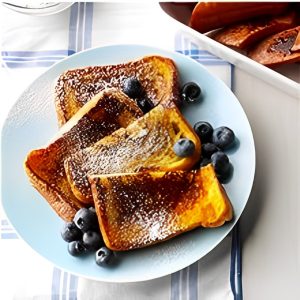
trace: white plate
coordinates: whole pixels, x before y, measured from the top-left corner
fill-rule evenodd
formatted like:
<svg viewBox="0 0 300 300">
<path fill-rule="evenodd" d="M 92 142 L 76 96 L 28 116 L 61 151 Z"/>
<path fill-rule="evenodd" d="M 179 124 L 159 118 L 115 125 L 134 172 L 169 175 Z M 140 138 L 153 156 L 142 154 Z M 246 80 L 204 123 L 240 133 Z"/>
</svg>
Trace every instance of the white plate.
<svg viewBox="0 0 300 300">
<path fill-rule="evenodd" d="M 55 2 L 50 2 L 18 1 L 13 1 L 9 2 L 6 2 L 2 3 L 4 6 L 17 12 L 30 15 L 40 16 L 44 16 L 53 14 L 58 13 L 70 7 L 73 3 L 74 2 L 61 2 L 63 3 Z"/>
<path fill-rule="evenodd" d="M 151 279 L 166 275 L 186 267 L 201 258 L 215 247 L 230 231 L 240 216 L 247 202 L 252 187 L 255 168 L 255 150 L 251 129 L 246 116 L 238 100 L 224 83 L 212 75 L 199 63 L 183 55 L 146 46 L 130 45 L 119 45 L 92 49 L 76 54 L 56 64 L 36 80 L 22 95 L 12 109 L 4 125 L 2 140 L 2 198 L 3 206 L 9 219 L 21 237 L 37 252 L 59 267 L 68 271 L 85 277 L 103 281 L 116 282 L 130 282 Z M 177 65 L 182 83 L 190 81 L 198 82 L 203 91 L 203 101 L 185 107 L 183 112 L 189 122 L 193 124 L 200 120 L 208 120 L 214 127 L 224 125 L 233 129 L 239 141 L 237 148 L 227 153 L 234 167 L 234 172 L 231 181 L 224 186 L 232 202 L 234 211 L 234 220 L 219 228 L 211 229 L 197 229 L 168 241 L 148 248 L 129 252 L 121 253 L 119 265 L 113 268 L 100 268 L 95 264 L 93 255 L 83 258 L 74 258 L 67 253 L 66 244 L 61 238 L 59 233 L 63 222 L 52 210 L 46 201 L 31 187 L 23 169 L 23 162 L 26 155 L 31 149 L 38 148 L 45 144 L 57 131 L 57 121 L 54 103 L 53 87 L 56 78 L 64 71 L 68 69 L 90 65 L 114 64 L 124 62 L 152 54 L 157 54 L 172 58 Z"/>
</svg>

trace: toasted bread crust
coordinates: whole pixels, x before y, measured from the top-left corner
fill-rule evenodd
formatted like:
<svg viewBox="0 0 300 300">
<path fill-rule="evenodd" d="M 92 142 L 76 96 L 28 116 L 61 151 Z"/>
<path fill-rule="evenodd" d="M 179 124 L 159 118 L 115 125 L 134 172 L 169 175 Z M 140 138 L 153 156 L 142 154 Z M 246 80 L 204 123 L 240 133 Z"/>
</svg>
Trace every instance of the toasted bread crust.
<svg viewBox="0 0 300 300">
<path fill-rule="evenodd" d="M 123 89 L 124 80 L 129 77 L 135 77 L 140 81 L 145 93 L 144 96 L 151 100 L 155 106 L 160 103 L 166 106 L 168 106 L 180 103 L 178 76 L 176 66 L 172 60 L 164 57 L 155 56 L 147 56 L 131 62 L 114 65 L 94 66 L 65 71 L 58 79 L 55 89 L 55 103 L 59 125 L 63 125 L 87 102 L 96 94 L 105 88 L 114 87 L 119 89 Z"/>
<path fill-rule="evenodd" d="M 286 63 L 291 63 L 300 61 L 300 50 L 296 50 L 295 45 L 297 42 L 297 38 L 300 34 L 300 26 L 281 32 L 265 39 L 254 47 L 250 52 L 249 55 L 250 58 L 262 64 L 270 67 L 274 67 L 281 64 Z M 294 48 L 296 51 L 293 51 Z"/>
<path fill-rule="evenodd" d="M 123 126 L 126 127 L 133 121 L 142 116 L 141 110 L 123 93 L 115 89 L 108 89 L 95 96 L 91 101 L 84 106 L 61 128 L 59 132 L 54 138 L 46 147 L 31 151 L 28 155 L 25 161 L 25 169 L 31 183 L 43 196 L 60 217 L 66 220 L 71 220 L 78 209 L 89 204 L 80 202 L 73 194 L 66 177 L 63 164 L 65 159 L 69 157 L 72 153 L 89 146 L 100 139 Z"/>
<path fill-rule="evenodd" d="M 233 24 L 238 22 L 247 20 L 251 19 L 255 17 L 266 16 L 273 16 L 278 15 L 284 12 L 287 8 L 289 4 L 281 2 L 282 3 L 266 2 L 245 2 L 201 2 L 203 1 L 197 3 L 193 10 L 190 22 L 190 26 L 194 29 L 202 33 L 208 32 L 212 30 Z"/>
<path fill-rule="evenodd" d="M 220 30 L 212 36 L 215 40 L 227 46 L 239 49 L 245 49 L 250 47 L 261 40 L 269 36 L 290 28 L 294 27 L 296 20 L 296 16 L 295 12 L 290 12 L 286 14 L 275 17 L 269 18 L 260 18 L 247 21 L 229 26 L 224 28 Z"/>
<path fill-rule="evenodd" d="M 149 246 L 163 241 L 200 226 L 207 227 L 217 227 L 232 219 L 232 207 L 229 199 L 225 191 L 217 179 L 213 167 L 209 165 L 199 170 L 164 172 L 144 172 L 128 174 L 96 175 L 89 177 L 92 188 L 95 206 L 103 238 L 107 247 L 113 250 L 122 251 Z"/>
<path fill-rule="evenodd" d="M 103 174 L 127 172 L 133 172 L 144 169 L 159 170 L 189 170 L 199 160 L 201 149 L 200 140 L 193 130 L 176 107 L 168 108 L 158 105 L 147 114 L 130 124 L 126 129 L 122 128 L 91 146 L 75 153 L 65 160 L 65 170 L 69 182 L 74 194 L 82 201 L 87 202 L 92 202 L 92 195 L 87 176 L 93 174 Z M 195 150 L 192 156 L 186 157 L 178 157 L 173 150 L 174 144 L 182 137 L 188 138 L 194 142 L 195 146 Z"/>
<path fill-rule="evenodd" d="M 66 221 L 71 221 L 78 210 L 83 206 L 73 194 L 72 196 L 72 191 L 66 181 L 65 185 L 62 181 L 62 184 L 60 184 L 65 186 L 65 189 L 62 193 L 62 188 L 59 186 L 52 186 L 49 181 L 36 175 L 36 170 L 31 169 L 31 161 L 30 163 L 31 158 L 27 158 L 24 166 L 25 170 L 30 182 L 35 189 L 46 199 L 49 204 L 53 209 L 60 217 Z"/>
</svg>

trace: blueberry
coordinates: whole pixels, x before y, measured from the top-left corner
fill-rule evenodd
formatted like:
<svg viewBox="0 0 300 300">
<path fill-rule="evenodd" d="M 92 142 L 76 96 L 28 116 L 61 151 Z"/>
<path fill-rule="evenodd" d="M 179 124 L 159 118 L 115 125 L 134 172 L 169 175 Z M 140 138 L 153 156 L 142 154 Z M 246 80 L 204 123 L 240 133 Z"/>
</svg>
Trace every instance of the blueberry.
<svg viewBox="0 0 300 300">
<path fill-rule="evenodd" d="M 95 212 L 89 209 L 85 208 L 80 208 L 75 215 L 73 220 L 76 225 L 82 232 L 86 232 L 90 230 L 94 230 L 97 231 L 99 227 L 98 222 L 97 216 Z"/>
<path fill-rule="evenodd" d="M 221 184 L 222 183 L 226 183 L 230 180 L 232 173 L 233 169 L 231 163 L 230 166 L 229 170 L 225 173 L 221 174 L 217 174 L 217 177 Z"/>
<path fill-rule="evenodd" d="M 173 149 L 176 155 L 180 157 L 185 157 L 192 156 L 195 150 L 195 144 L 190 139 L 184 138 L 182 138 L 178 140 L 173 147 Z"/>
<path fill-rule="evenodd" d="M 212 164 L 216 173 L 216 174 L 220 176 L 225 175 L 229 172 L 230 168 L 230 164 L 228 156 L 224 153 L 220 151 L 213 153 L 211 157 Z"/>
<path fill-rule="evenodd" d="M 210 158 L 212 154 L 220 150 L 215 144 L 211 143 L 204 143 L 206 144 L 202 144 L 202 152 L 201 152 L 203 156 L 203 157 Z"/>
<path fill-rule="evenodd" d="M 211 140 L 211 138 L 213 131 L 213 127 L 208 122 L 200 121 L 194 124 L 194 130 L 200 139 L 202 143 L 203 143 L 207 142 Z"/>
<path fill-rule="evenodd" d="M 82 233 L 80 229 L 76 226 L 74 222 L 66 222 L 61 230 L 61 235 L 63 239 L 67 242 L 70 242 L 81 239 L 82 235 Z"/>
<path fill-rule="evenodd" d="M 138 79 L 134 77 L 129 77 L 131 78 L 127 78 L 124 83 L 123 90 L 124 93 L 131 98 L 137 98 L 142 94 L 143 90 L 142 86 Z"/>
<path fill-rule="evenodd" d="M 99 249 L 99 247 L 103 245 L 103 241 L 102 237 L 98 232 L 92 231 L 88 231 L 83 234 L 83 239 L 82 237 L 83 242 L 87 249 L 91 250 L 95 250 Z"/>
<path fill-rule="evenodd" d="M 137 103 L 139 107 L 142 111 L 145 114 L 149 112 L 154 106 L 151 100 L 143 98 L 144 99 L 139 99 L 138 98 Z"/>
<path fill-rule="evenodd" d="M 201 93 L 201 89 L 200 88 L 196 83 L 192 82 L 187 82 L 189 83 L 184 84 L 181 91 L 181 95 L 184 101 L 189 102 L 193 102 L 199 97 Z"/>
<path fill-rule="evenodd" d="M 82 242 L 83 241 L 73 241 L 68 244 L 68 252 L 73 256 L 79 256 L 86 253 L 87 251 L 87 249 Z"/>
<path fill-rule="evenodd" d="M 212 136 L 212 142 L 218 147 L 222 149 L 225 149 L 230 147 L 233 143 L 235 139 L 235 135 L 233 131 L 230 128 L 223 126 L 215 129 L 214 130 Z"/>
<path fill-rule="evenodd" d="M 113 251 L 112 251 L 106 247 L 101 247 L 96 253 L 96 261 L 97 265 L 101 266 L 105 266 L 111 263 L 114 257 Z"/>
</svg>

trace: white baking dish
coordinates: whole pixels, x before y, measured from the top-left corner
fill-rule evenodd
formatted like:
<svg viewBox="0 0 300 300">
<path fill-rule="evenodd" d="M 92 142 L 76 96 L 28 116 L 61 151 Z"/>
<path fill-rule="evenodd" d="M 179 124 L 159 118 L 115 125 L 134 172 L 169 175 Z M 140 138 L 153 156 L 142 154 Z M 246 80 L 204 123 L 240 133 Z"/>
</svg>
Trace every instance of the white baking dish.
<svg viewBox="0 0 300 300">
<path fill-rule="evenodd" d="M 272 85 L 290 95 L 300 99 L 300 63 L 295 63 L 279 67 L 273 70 L 258 63 L 250 59 L 246 56 L 235 51 L 219 43 L 212 39 L 207 35 L 198 32 L 187 26 L 192 10 L 192 3 L 169 3 L 165 2 L 160 4 L 161 7 L 166 14 L 176 22 L 184 25 L 181 27 L 183 32 L 187 35 L 190 40 L 201 46 L 205 50 L 233 64 L 237 67 Z"/>
</svg>

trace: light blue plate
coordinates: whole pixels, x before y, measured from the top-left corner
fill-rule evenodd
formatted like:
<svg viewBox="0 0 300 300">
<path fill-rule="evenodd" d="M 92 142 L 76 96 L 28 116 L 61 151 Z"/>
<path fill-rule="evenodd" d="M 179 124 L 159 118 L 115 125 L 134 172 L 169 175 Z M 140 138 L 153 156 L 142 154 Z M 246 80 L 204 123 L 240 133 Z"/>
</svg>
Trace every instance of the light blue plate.
<svg viewBox="0 0 300 300">
<path fill-rule="evenodd" d="M 111 282 L 130 282 L 148 280 L 172 273 L 185 267 L 200 259 L 215 247 L 230 231 L 240 216 L 246 204 L 252 187 L 255 169 L 255 153 L 253 137 L 249 123 L 240 103 L 225 84 L 213 76 L 202 66 L 197 62 L 183 55 L 146 46 L 130 45 L 119 45 L 92 49 L 76 54 L 58 63 L 48 70 L 33 83 L 22 95 L 11 110 L 3 128 L 2 137 L 2 201 L 6 214 L 18 233 L 34 250 L 57 266 L 70 272 L 92 279 Z M 53 87 L 56 79 L 64 70 L 91 65 L 112 64 L 124 62 L 151 54 L 157 54 L 172 58 L 178 67 L 182 83 L 193 81 L 198 83 L 203 91 L 203 101 L 196 104 L 192 104 L 184 108 L 184 113 L 187 119 L 192 125 L 198 120 L 208 120 L 214 127 L 225 125 L 233 129 L 239 141 L 239 146 L 228 155 L 234 167 L 233 178 L 225 187 L 234 208 L 234 221 L 215 229 L 197 229 L 168 241 L 152 247 L 120 254 L 120 263 L 112 268 L 102 268 L 97 266 L 94 261 L 94 254 L 84 258 L 74 258 L 68 254 L 66 243 L 60 238 L 60 230 L 63 222 L 52 210 L 46 201 L 31 187 L 23 169 L 23 162 L 28 152 L 32 149 L 42 147 L 58 130 L 54 101 Z"/>
</svg>

